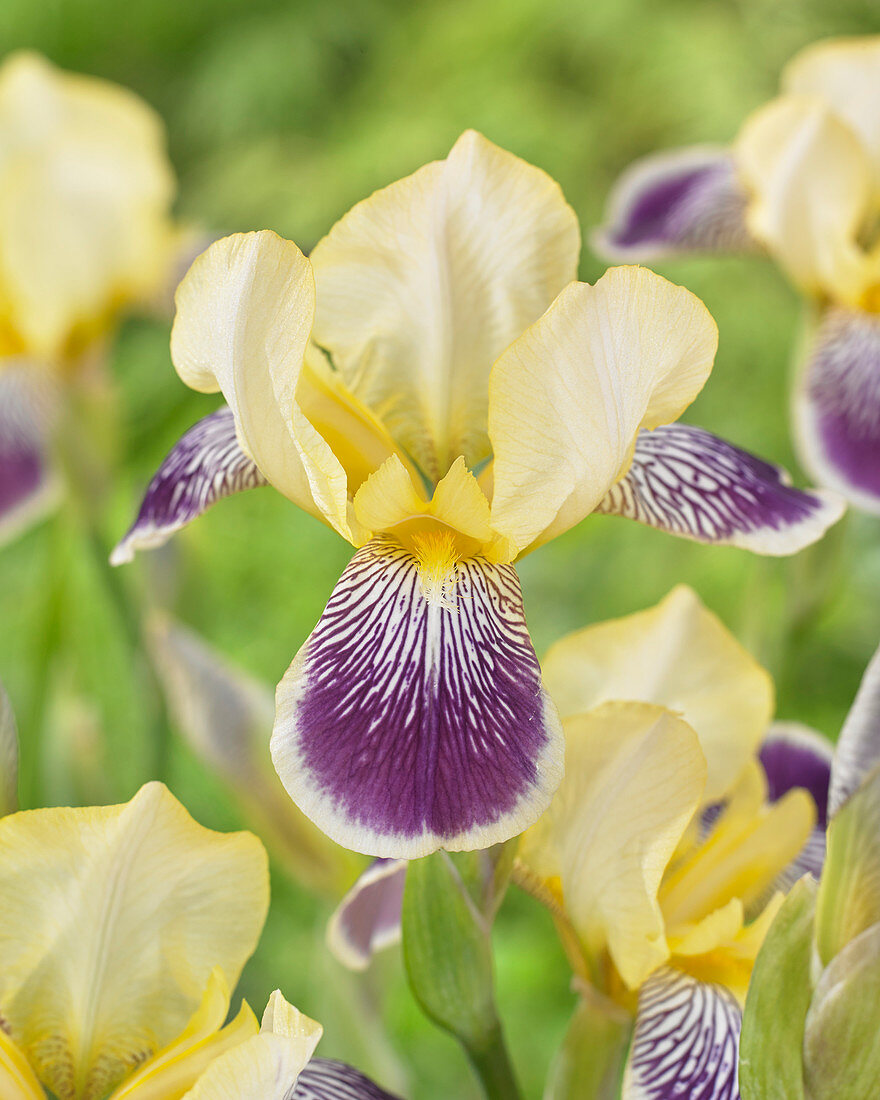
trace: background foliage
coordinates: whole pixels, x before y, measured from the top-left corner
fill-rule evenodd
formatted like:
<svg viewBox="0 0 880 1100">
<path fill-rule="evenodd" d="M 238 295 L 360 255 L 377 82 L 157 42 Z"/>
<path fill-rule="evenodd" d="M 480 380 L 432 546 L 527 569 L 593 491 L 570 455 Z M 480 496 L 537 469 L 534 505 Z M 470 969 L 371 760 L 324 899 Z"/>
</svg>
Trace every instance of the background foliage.
<svg viewBox="0 0 880 1100">
<path fill-rule="evenodd" d="M 746 112 L 771 96 L 783 61 L 813 38 L 880 30 L 874 0 L 485 0 L 299 0 L 45 0 L 2 0 L 0 49 L 38 48 L 60 65 L 126 83 L 155 105 L 167 122 L 183 217 L 217 232 L 270 227 L 308 247 L 358 198 L 446 152 L 460 131 L 471 125 L 557 177 L 588 235 L 616 173 L 639 154 L 676 144 L 731 139 Z M 769 667 L 778 683 L 778 713 L 836 735 L 862 670 L 880 635 L 880 543 L 877 522 L 853 515 L 818 548 L 791 560 L 761 560 L 738 550 L 700 548 L 612 518 L 593 518 L 522 563 L 528 617 L 539 652 L 566 630 L 648 606 L 681 580 L 690 583 Z M 0 555 L 0 671 L 20 717 L 24 805 L 126 800 L 155 767 L 141 677 L 76 512 L 30 532 Z M 226 501 L 163 551 L 129 566 L 120 579 L 178 614 L 249 671 L 274 684 L 314 624 L 350 552 L 347 544 L 269 490 Z M 476 1096 L 476 1087 L 455 1044 L 422 1019 L 408 992 L 394 951 L 365 980 L 346 976 L 321 948 L 327 909 L 276 870 L 269 926 L 241 990 L 257 1006 L 275 986 L 326 1027 L 321 1053 L 346 1057 L 419 1098 Z M 802 307 L 777 272 L 757 259 L 665 263 L 659 270 L 702 296 L 720 325 L 721 345 L 714 377 L 686 417 L 795 470 L 787 422 L 789 372 Z M 112 353 L 119 429 L 106 443 L 119 463 L 103 524 L 109 541 L 123 533 L 145 481 L 182 430 L 217 404 L 184 388 L 170 366 L 167 323 L 129 321 Z M 526 898 L 510 896 L 495 934 L 499 1000 L 513 1055 L 528 1097 L 538 1097 L 549 1060 L 574 1006 L 567 967 L 546 916 Z M 199 821 L 221 828 L 243 825 L 224 787 L 176 740 L 167 759 L 167 781 Z M 593 281 L 604 267 L 585 247 L 581 275 Z"/>
</svg>

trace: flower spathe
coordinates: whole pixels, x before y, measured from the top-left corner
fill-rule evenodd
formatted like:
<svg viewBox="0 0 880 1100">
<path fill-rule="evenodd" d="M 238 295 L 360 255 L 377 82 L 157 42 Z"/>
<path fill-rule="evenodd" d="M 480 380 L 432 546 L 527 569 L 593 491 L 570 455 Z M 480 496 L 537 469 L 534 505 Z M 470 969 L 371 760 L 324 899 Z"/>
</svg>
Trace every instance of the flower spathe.
<svg viewBox="0 0 880 1100">
<path fill-rule="evenodd" d="M 644 159 L 625 173 L 610 199 L 608 221 L 595 239 L 601 252 L 617 258 L 648 259 L 672 252 L 766 250 L 816 307 L 816 320 L 795 393 L 795 429 L 803 461 L 816 477 L 866 511 L 880 512 L 880 252 L 875 231 L 880 203 L 880 36 L 824 41 L 803 49 L 783 70 L 781 94 L 747 118 L 730 149 L 686 149 Z"/>
<path fill-rule="evenodd" d="M 594 286 L 575 281 L 579 236 L 576 218 L 550 177 L 468 131 L 447 156 L 360 202 L 307 257 L 271 232 L 236 235 L 217 242 L 196 261 L 178 290 L 171 356 L 182 379 L 197 390 L 222 393 L 229 407 L 189 431 L 164 462 L 114 560 L 127 561 L 139 547 L 157 545 L 221 496 L 266 481 L 357 548 L 318 625 L 279 685 L 271 753 L 293 801 L 344 846 L 380 856 L 415 857 L 434 850 L 485 847 L 522 831 L 544 810 L 561 776 L 562 735 L 529 640 L 514 562 L 519 555 L 572 527 L 592 511 L 618 512 L 689 537 L 787 554 L 813 540 L 840 514 L 836 503 L 790 488 L 778 470 L 697 429 L 671 425 L 696 396 L 710 372 L 718 336 L 713 321 L 696 297 L 640 267 L 612 269 Z"/>
</svg>

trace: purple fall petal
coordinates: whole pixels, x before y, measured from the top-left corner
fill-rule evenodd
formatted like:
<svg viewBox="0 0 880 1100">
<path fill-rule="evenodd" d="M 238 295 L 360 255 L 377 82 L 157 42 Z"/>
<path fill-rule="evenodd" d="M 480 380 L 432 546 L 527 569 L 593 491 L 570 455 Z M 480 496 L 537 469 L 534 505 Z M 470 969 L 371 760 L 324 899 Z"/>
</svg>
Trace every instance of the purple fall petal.
<svg viewBox="0 0 880 1100">
<path fill-rule="evenodd" d="M 817 540 L 842 515 L 843 503 L 821 491 L 804 491 L 793 488 L 785 471 L 699 428 L 679 423 L 639 432 L 630 472 L 612 488 L 595 511 L 601 513 L 621 515 L 674 534 L 701 542 L 737 546 L 768 555 L 789 555 Z"/>
<path fill-rule="evenodd" d="M 338 960 L 353 970 L 363 970 L 368 966 L 374 953 L 399 941 L 401 933 L 401 913 L 407 861 L 394 859 L 377 859 L 358 879 L 342 900 L 330 920 L 327 932 L 328 947 Z"/>
<path fill-rule="evenodd" d="M 835 750 L 831 768 L 831 778 L 827 817 L 832 818 L 851 795 L 856 792 L 864 780 L 880 763 L 880 648 L 873 656 L 864 674 L 853 704 L 848 714 Z"/>
<path fill-rule="evenodd" d="M 593 235 L 593 246 L 599 254 L 613 261 L 637 261 L 690 252 L 741 252 L 754 250 L 756 246 L 745 225 L 746 194 L 737 178 L 730 150 L 708 147 L 691 147 L 646 157 L 635 162 L 620 178 L 609 198 L 606 224 Z"/>
<path fill-rule="evenodd" d="M 326 1059 L 315 1058 L 310 1061 L 300 1075 L 294 1088 L 290 1094 L 291 1100 L 399 1100 L 399 1098 L 386 1091 L 358 1071 L 344 1063 Z"/>
<path fill-rule="evenodd" d="M 872 514 L 880 514 L 880 316 L 832 307 L 822 318 L 800 378 L 795 401 L 795 416 L 798 441 L 804 464 L 820 482 L 840 493 L 856 507 Z"/>
<path fill-rule="evenodd" d="M 57 483 L 50 469 L 47 454 L 47 440 L 52 418 L 52 399 L 42 372 L 37 368 L 25 364 L 21 366 L 0 366 L 0 543 L 8 541 L 51 509 L 57 498 Z"/>
<path fill-rule="evenodd" d="M 452 850 L 484 848 L 522 832 L 544 811 L 562 775 L 562 736 L 557 714 L 542 686 L 539 666 L 525 625 L 519 581 L 513 568 L 476 558 L 457 563 L 452 587 L 441 601 L 424 597 L 416 558 L 393 540 L 379 537 L 360 549 L 346 568 L 316 628 L 279 685 L 271 753 L 277 770 L 292 799 L 333 839 L 351 849 L 373 855 L 414 858 L 442 847 Z"/>
<path fill-rule="evenodd" d="M 812 797 L 817 809 L 817 824 L 824 830 L 825 825 L 833 748 L 829 741 L 814 731 L 794 723 L 775 723 L 764 738 L 758 754 L 767 779 L 769 800 L 774 803 L 790 790 L 797 788 L 806 789 Z"/>
<path fill-rule="evenodd" d="M 226 406 L 198 421 L 173 447 L 150 482 L 135 522 L 113 551 L 110 562 L 115 565 L 131 561 L 138 550 L 157 547 L 163 544 L 177 531 L 197 517 L 218 500 L 244 490 L 266 485 L 266 481 L 254 462 L 239 448 L 232 411 Z"/>
<path fill-rule="evenodd" d="M 673 968 L 663 968 L 652 975 L 640 989 L 635 1028 L 622 1093 L 625 1100 L 740 1100 L 737 1079 L 741 1010 L 734 996 L 722 986 L 704 983 Z"/>
</svg>

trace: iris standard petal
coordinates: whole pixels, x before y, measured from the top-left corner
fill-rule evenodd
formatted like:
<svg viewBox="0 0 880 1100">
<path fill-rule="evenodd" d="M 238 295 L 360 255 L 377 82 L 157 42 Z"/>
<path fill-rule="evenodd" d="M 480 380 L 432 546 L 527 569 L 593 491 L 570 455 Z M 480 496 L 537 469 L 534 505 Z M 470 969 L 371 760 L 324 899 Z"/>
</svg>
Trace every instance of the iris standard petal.
<svg viewBox="0 0 880 1100">
<path fill-rule="evenodd" d="M 722 799 L 756 749 L 773 715 L 774 697 L 772 679 L 689 587 L 677 586 L 657 607 L 571 633 L 551 647 L 542 663 L 546 686 L 563 716 L 585 712 L 610 699 L 658 704 L 680 714 L 696 732 L 708 765 L 704 800 Z"/>
<path fill-rule="evenodd" d="M 615 262 L 646 261 L 682 253 L 740 252 L 754 250 L 756 246 L 746 227 L 745 212 L 748 195 L 737 176 L 733 157 L 729 149 L 707 146 L 694 146 L 640 158 L 624 172 L 609 196 L 605 223 L 592 237 L 593 248 L 602 256 Z"/>
<path fill-rule="evenodd" d="M 566 775 L 549 811 L 534 833 L 524 836 L 519 858 L 542 879 L 561 876 L 565 910 L 589 957 L 595 960 L 606 946 L 620 977 L 633 989 L 670 956 L 657 895 L 662 876 L 702 796 L 707 767 L 695 732 L 683 721 L 662 707 L 638 703 L 607 703 L 589 713 L 565 719 Z"/>
<path fill-rule="evenodd" d="M 215 1059 L 193 1087 L 185 1094 L 186 1100 L 288 1100 L 302 1070 L 309 1060 L 322 1034 L 322 1026 L 298 1011 L 276 990 L 272 995 L 264 1013 L 259 1033 L 238 1044 Z"/>
<path fill-rule="evenodd" d="M 438 481 L 460 454 L 472 469 L 490 454 L 487 432 L 487 383 L 492 363 L 508 344 L 543 313 L 562 288 L 576 276 L 580 239 L 577 219 L 552 178 L 470 130 L 460 138 L 444 161 L 434 162 L 357 204 L 311 253 L 318 290 L 315 341 L 327 350 L 349 389 L 381 418 L 396 441 L 432 481 Z"/>
<path fill-rule="evenodd" d="M 693 1100 L 739 1100 L 738 1077 L 738 1053 L 742 1011 L 733 995 L 722 986 L 701 982 L 687 974 L 670 968 L 664 968 L 652 976 L 640 989 L 636 1023 L 622 1090 L 622 1100 L 672 1100 L 678 1096 Z"/>
<path fill-rule="evenodd" d="M 734 147 L 737 166 L 751 195 L 746 218 L 752 234 L 768 248 L 794 281 L 811 293 L 824 293 L 855 305 L 866 288 L 866 262 L 856 242 L 868 211 L 872 188 L 871 166 L 853 131 L 816 97 L 787 95 L 777 98 L 753 114 L 743 126 Z"/>
<path fill-rule="evenodd" d="M 238 442 L 232 410 L 224 407 L 199 421 L 183 435 L 164 460 L 148 486 L 135 522 L 113 551 L 110 563 L 117 565 L 133 560 L 136 551 L 157 547 L 219 500 L 244 490 L 266 485 L 267 481 L 255 463 L 241 448 Z"/>
<path fill-rule="evenodd" d="M 94 78 L 60 72 L 34 53 L 17 53 L 0 68 L 0 161 L 3 165 L 0 193 L 0 274 L 13 325 L 29 349 L 50 358 L 68 352 L 78 330 L 101 321 L 121 302 L 147 298 L 158 289 L 172 260 L 172 231 L 169 213 L 175 187 L 160 120 L 144 102 L 125 89 Z"/>
<path fill-rule="evenodd" d="M 53 400 L 44 376 L 45 372 L 36 365 L 23 362 L 0 365 L 0 545 L 12 539 L 23 530 L 43 517 L 56 503 L 59 495 L 59 483 L 50 466 L 48 437 L 53 415 Z"/>
<path fill-rule="evenodd" d="M 346 538 L 352 538 L 347 517 L 347 484 L 345 471 L 326 441 L 310 423 L 296 401 L 296 392 L 310 335 L 314 313 L 314 281 L 309 263 L 296 246 L 269 231 L 229 236 L 212 244 L 194 263 L 176 292 L 177 313 L 171 335 L 172 360 L 183 381 L 203 393 L 221 391 L 234 415 L 239 442 L 269 482 L 300 507 L 331 525 Z"/>
<path fill-rule="evenodd" d="M 301 1073 L 290 1100 L 398 1100 L 398 1098 L 384 1090 L 357 1070 L 343 1063 L 325 1059 L 312 1059 Z"/>
<path fill-rule="evenodd" d="M 800 51 L 784 70 L 782 78 L 783 90 L 790 93 L 817 96 L 829 105 L 855 132 L 871 160 L 876 188 L 880 191 L 880 35 L 819 41 Z"/>
<path fill-rule="evenodd" d="M 843 513 L 843 503 L 836 496 L 819 491 L 805 491 L 792 488 L 787 472 L 699 428 L 682 424 L 672 424 L 639 433 L 630 469 L 596 506 L 597 513 L 620 515 L 694 541 L 737 546 L 767 555 L 789 555 L 818 540 Z"/>
<path fill-rule="evenodd" d="M 17 727 L 11 703 L 3 685 L 0 682 L 0 817 L 12 812 L 17 808 L 19 749 Z"/>
<path fill-rule="evenodd" d="M 327 931 L 327 944 L 334 956 L 352 970 L 366 970 L 374 953 L 399 941 L 401 936 L 401 916 L 407 861 L 395 859 L 377 859 L 358 879 L 342 900 L 330 919 Z"/>
<path fill-rule="evenodd" d="M 232 984 L 256 945 L 268 905 L 268 871 L 264 849 L 251 834 L 220 835 L 198 826 L 162 784 L 152 783 L 123 806 L 81 809 L 47 809 L 14 814 L 0 820 L 0 1012 L 12 1037 L 59 1100 L 99 1100 L 129 1071 L 180 1033 L 198 1004 L 214 967 L 219 966 Z"/>
<path fill-rule="evenodd" d="M 562 775 L 562 739 L 556 711 L 542 687 L 540 671 L 525 624 L 520 586 L 514 568 L 477 558 L 455 561 L 454 547 L 444 548 L 441 535 L 436 557 L 417 558 L 391 539 L 374 539 L 360 550 L 346 568 L 317 626 L 279 685 L 271 749 L 276 768 L 290 796 L 329 836 L 346 847 L 372 855 L 414 858 L 442 847 L 452 850 L 490 847 L 524 830 L 545 808 Z"/>
<path fill-rule="evenodd" d="M 490 381 L 489 429 L 495 453 L 492 525 L 521 548 L 558 535 L 591 513 L 629 465 L 639 428 L 673 422 L 696 397 L 711 370 L 717 343 L 717 327 L 703 304 L 694 295 L 642 267 L 611 268 L 594 286 L 576 282 L 565 289 L 544 315 L 497 360 Z"/>
<path fill-rule="evenodd" d="M 869 774 L 880 762 L 880 649 L 878 649 L 869 663 L 861 681 L 856 697 L 846 719 L 835 749 L 832 765 L 827 817 L 832 818 L 858 789 Z"/>
<path fill-rule="evenodd" d="M 802 461 L 817 480 L 840 493 L 859 509 L 876 515 L 880 514 L 880 317 L 865 312 L 832 307 L 824 311 L 798 379 L 794 404 L 796 436 Z"/>
</svg>

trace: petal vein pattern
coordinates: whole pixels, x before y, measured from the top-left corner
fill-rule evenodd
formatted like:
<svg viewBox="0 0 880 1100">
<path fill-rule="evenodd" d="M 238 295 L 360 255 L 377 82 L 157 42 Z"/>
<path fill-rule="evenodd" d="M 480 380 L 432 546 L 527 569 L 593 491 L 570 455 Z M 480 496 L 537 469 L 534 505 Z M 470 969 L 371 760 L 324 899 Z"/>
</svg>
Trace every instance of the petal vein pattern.
<svg viewBox="0 0 880 1100">
<path fill-rule="evenodd" d="M 355 1069 L 343 1063 L 326 1059 L 312 1059 L 301 1073 L 295 1087 L 290 1095 L 290 1100 L 396 1100 L 396 1097 L 381 1088 Z"/>
<path fill-rule="evenodd" d="M 380 537 L 356 553 L 337 586 L 318 625 L 279 685 L 272 751 L 275 766 L 293 800 L 332 838 L 352 849 L 374 855 L 414 858 L 442 847 L 452 850 L 487 847 L 524 830 L 545 809 L 561 777 L 562 742 L 557 713 L 542 687 L 540 671 L 525 625 L 519 581 L 512 567 L 474 558 L 456 564 L 441 595 L 426 596 L 417 559 L 394 541 Z"/>
<path fill-rule="evenodd" d="M 161 546 L 177 531 L 200 515 L 220 499 L 248 489 L 266 485 L 267 481 L 251 458 L 245 454 L 238 443 L 232 409 L 224 407 L 198 421 L 173 447 L 150 482 L 135 522 L 113 552 L 111 562 L 118 565 L 132 560 L 136 551 Z"/>
<path fill-rule="evenodd" d="M 697 427 L 675 424 L 640 432 L 629 472 L 610 491 L 595 509 L 599 513 L 620 515 L 695 541 L 738 546 L 771 555 L 790 554 L 812 542 L 842 514 L 842 504 L 833 496 L 818 491 L 806 492 L 791 487 L 785 471 Z"/>
</svg>

